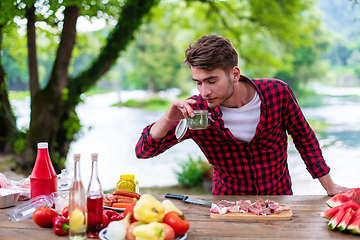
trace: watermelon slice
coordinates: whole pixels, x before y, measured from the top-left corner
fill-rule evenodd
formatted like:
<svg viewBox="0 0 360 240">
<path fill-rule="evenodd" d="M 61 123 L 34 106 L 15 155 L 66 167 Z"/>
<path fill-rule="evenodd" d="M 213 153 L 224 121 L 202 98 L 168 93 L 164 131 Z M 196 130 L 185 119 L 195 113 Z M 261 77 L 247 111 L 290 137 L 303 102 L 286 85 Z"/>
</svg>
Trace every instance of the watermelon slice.
<svg viewBox="0 0 360 240">
<path fill-rule="evenodd" d="M 344 216 L 338 225 L 337 228 L 340 231 L 344 231 L 348 225 L 353 216 L 353 215 L 355 212 L 352 208 L 348 208 L 348 210 L 347 208 Z"/>
<path fill-rule="evenodd" d="M 331 218 L 328 224 L 329 228 L 332 230 L 336 228 L 339 224 L 343 218 L 346 212 L 346 209 L 344 208 L 340 208 L 338 212 Z"/>
<path fill-rule="evenodd" d="M 353 201 L 358 204 L 360 205 L 360 188 L 356 188 L 354 189 L 342 194 L 338 194 L 334 196 L 326 202 L 329 205 L 327 206 L 333 207 L 337 206 L 349 201 Z"/>
<path fill-rule="evenodd" d="M 355 234 L 360 234 L 360 209 L 358 209 L 353 215 L 353 216 L 350 221 L 347 227 L 346 228 L 350 233 Z"/>
<path fill-rule="evenodd" d="M 321 213 L 321 217 L 325 218 L 330 219 L 338 212 L 340 208 L 346 208 L 344 209 L 351 208 L 355 211 L 359 209 L 360 209 L 360 206 L 354 202 L 353 201 L 349 201 L 345 203 L 329 209 Z"/>
</svg>

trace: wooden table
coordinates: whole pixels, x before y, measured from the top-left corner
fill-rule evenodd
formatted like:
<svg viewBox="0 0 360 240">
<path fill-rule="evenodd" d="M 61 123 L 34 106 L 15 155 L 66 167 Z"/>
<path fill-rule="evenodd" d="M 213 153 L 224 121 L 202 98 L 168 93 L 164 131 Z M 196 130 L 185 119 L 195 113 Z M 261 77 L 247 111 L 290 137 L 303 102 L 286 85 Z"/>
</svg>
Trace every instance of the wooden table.
<svg viewBox="0 0 360 240">
<path fill-rule="evenodd" d="M 190 222 L 190 228 L 188 232 L 188 240 L 197 239 L 278 239 L 359 239 L 359 235 L 352 235 L 346 232 L 330 231 L 327 226 L 328 220 L 320 217 L 320 213 L 328 208 L 325 202 L 330 198 L 328 196 L 314 195 L 316 196 L 295 195 L 293 196 L 261 196 L 265 199 L 269 199 L 281 203 L 290 205 L 293 212 L 293 219 L 288 221 L 264 221 L 214 220 L 209 217 L 209 208 L 185 203 L 179 200 L 172 199 L 173 203 L 181 210 Z M 60 237 L 55 235 L 51 228 L 40 228 L 30 219 L 19 222 L 11 222 L 6 215 L 6 209 L 0 209 L 0 239 L 59 239 L 68 239 L 68 237 Z M 216 202 L 223 199 L 230 200 L 244 200 L 249 199 L 253 201 L 259 198 L 259 196 L 226 196 L 194 195 L 189 197 Z M 164 196 L 155 196 L 161 201 L 165 199 Z"/>
</svg>

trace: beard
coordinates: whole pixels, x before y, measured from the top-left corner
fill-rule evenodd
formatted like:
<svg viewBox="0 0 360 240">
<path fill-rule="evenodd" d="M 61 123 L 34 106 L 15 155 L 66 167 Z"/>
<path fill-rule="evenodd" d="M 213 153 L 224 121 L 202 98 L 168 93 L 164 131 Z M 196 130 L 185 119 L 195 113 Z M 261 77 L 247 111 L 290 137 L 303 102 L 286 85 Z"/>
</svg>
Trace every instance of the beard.
<svg viewBox="0 0 360 240">
<path fill-rule="evenodd" d="M 216 98 L 216 101 L 212 102 L 210 102 L 206 101 L 208 106 L 208 107 L 213 108 L 219 107 L 221 105 L 230 98 L 231 98 L 234 92 L 234 85 L 232 83 L 230 76 L 228 76 L 228 84 L 225 90 L 223 95 L 219 97 Z M 206 96 L 205 99 L 207 98 Z"/>
</svg>

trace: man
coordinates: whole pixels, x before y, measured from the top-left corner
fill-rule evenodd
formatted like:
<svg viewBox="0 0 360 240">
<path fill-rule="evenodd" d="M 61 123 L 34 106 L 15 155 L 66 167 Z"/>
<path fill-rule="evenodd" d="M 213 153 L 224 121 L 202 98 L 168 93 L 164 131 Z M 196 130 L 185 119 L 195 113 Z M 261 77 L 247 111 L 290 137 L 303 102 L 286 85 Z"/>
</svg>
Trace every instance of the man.
<svg viewBox="0 0 360 240">
<path fill-rule="evenodd" d="M 194 110 L 208 110 L 214 122 L 205 130 L 187 130 L 182 139 L 193 139 L 201 149 L 214 170 L 214 182 L 212 194 L 221 195 L 265 195 L 292 194 L 291 182 L 287 162 L 287 131 L 291 136 L 311 176 L 318 179 L 329 195 L 334 195 L 351 189 L 334 184 L 329 174 L 330 169 L 325 162 L 316 136 L 304 117 L 292 91 L 286 83 L 275 79 L 256 79 L 252 80 L 240 74 L 238 66 L 238 54 L 229 40 L 217 35 L 206 35 L 201 38 L 193 45 L 188 47 L 185 53 L 186 57 L 184 63 L 188 65 L 200 94 L 183 101 L 174 101 L 165 115 L 156 122 L 144 128 L 135 150 L 138 158 L 148 158 L 153 157 L 163 152 L 179 142 L 175 135 L 175 131 L 179 121 L 184 118 L 194 117 Z"/>
</svg>

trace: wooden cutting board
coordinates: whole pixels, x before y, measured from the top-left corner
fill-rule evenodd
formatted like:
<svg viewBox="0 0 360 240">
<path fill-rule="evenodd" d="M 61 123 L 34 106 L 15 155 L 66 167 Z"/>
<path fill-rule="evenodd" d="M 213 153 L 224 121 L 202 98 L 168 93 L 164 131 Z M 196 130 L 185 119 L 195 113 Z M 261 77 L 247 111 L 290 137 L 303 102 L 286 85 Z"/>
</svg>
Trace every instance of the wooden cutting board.
<svg viewBox="0 0 360 240">
<path fill-rule="evenodd" d="M 210 218 L 214 219 L 231 220 L 276 220 L 280 221 L 287 220 L 291 220 L 293 215 L 292 211 L 290 207 L 289 205 L 283 204 L 279 204 L 280 206 L 284 206 L 290 209 L 291 210 L 285 211 L 283 211 L 277 214 L 273 213 L 270 215 L 258 215 L 251 213 L 232 213 L 220 214 L 210 213 Z"/>
</svg>

